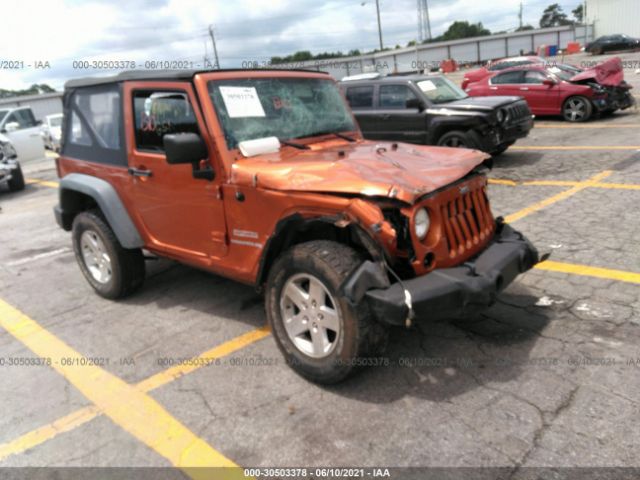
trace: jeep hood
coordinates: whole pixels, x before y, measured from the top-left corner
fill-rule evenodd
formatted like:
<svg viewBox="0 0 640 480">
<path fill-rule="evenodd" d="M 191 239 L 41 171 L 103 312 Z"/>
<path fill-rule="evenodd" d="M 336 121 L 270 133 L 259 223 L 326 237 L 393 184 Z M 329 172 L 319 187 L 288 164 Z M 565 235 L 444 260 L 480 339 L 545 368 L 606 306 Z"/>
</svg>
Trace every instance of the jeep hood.
<svg viewBox="0 0 640 480">
<path fill-rule="evenodd" d="M 592 80 L 602 85 L 609 86 L 618 86 L 624 81 L 624 75 L 622 67 L 622 60 L 618 57 L 614 57 L 582 72 L 574 76 L 569 80 L 572 82 L 579 82 L 587 80 Z"/>
<path fill-rule="evenodd" d="M 468 97 L 463 99 L 450 102 L 436 104 L 428 110 L 436 112 L 439 109 L 444 108 L 448 110 L 473 111 L 492 111 L 499 107 L 519 101 L 522 97 L 512 96 L 482 96 L 478 97 Z"/>
<path fill-rule="evenodd" d="M 401 143 L 361 141 L 352 144 L 324 147 L 320 144 L 312 144 L 310 150 L 297 150 L 285 146 L 277 153 L 255 157 L 238 159 L 232 166 L 232 183 L 282 191 L 296 191 L 345 194 L 394 198 L 412 204 L 418 197 L 441 188 L 463 177 L 484 161 L 490 157 L 485 153 L 475 150 L 417 146 Z"/>
</svg>

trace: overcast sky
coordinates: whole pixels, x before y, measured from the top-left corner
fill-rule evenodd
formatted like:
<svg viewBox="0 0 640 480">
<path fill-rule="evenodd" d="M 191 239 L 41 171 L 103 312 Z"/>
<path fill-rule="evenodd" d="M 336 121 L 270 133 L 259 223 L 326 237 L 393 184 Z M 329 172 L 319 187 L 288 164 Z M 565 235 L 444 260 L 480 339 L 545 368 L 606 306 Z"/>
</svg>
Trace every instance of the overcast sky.
<svg viewBox="0 0 640 480">
<path fill-rule="evenodd" d="M 221 67 L 226 68 L 240 67 L 247 61 L 267 61 L 273 55 L 286 55 L 299 50 L 317 52 L 355 49 L 368 50 L 378 47 L 375 0 L 204 0 L 129 0 L 125 2 L 78 0 L 15 0 L 5 7 L 0 45 L 0 61 L 24 61 L 24 68 L 15 70 L 0 69 L 0 88 L 24 88 L 34 83 L 47 83 L 58 89 L 68 78 L 109 73 L 105 71 L 73 69 L 73 61 L 112 60 L 135 61 L 140 69 L 146 60 L 184 60 L 202 64 L 206 46 L 209 58 L 213 57 L 206 26 L 214 24 Z M 512 29 L 518 25 L 519 0 L 429 0 L 433 36 L 443 33 L 452 22 L 457 20 L 480 21 L 492 31 Z M 417 37 L 417 0 L 380 0 L 384 46 L 404 45 Z M 537 26 L 543 9 L 555 0 L 524 0 L 524 22 Z M 577 0 L 559 1 L 567 14 L 581 2 Z M 48 62 L 51 68 L 37 69 L 38 62 Z"/>
</svg>

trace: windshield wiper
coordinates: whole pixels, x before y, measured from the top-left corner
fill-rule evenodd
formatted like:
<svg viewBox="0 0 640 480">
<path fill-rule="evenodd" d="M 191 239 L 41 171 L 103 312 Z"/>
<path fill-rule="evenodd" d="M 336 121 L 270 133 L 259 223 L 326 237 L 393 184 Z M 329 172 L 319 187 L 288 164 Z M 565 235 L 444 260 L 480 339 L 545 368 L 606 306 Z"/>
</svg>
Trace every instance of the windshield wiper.
<svg viewBox="0 0 640 480">
<path fill-rule="evenodd" d="M 324 131 L 320 132 L 317 132 L 309 135 L 305 135 L 305 137 L 312 137 L 324 135 L 333 135 L 350 142 L 354 142 L 357 141 L 353 138 L 339 132 L 329 131 Z"/>
<path fill-rule="evenodd" d="M 280 143 L 284 145 L 290 146 L 295 148 L 303 150 L 307 150 L 311 148 L 307 145 L 295 142 L 292 142 L 288 140 L 279 139 Z"/>
</svg>

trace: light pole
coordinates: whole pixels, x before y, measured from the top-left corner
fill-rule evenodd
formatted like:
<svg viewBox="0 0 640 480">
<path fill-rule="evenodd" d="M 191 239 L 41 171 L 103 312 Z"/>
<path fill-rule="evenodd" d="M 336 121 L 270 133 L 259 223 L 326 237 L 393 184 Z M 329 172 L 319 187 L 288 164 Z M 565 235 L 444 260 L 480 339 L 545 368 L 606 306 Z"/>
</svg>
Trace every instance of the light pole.
<svg viewBox="0 0 640 480">
<path fill-rule="evenodd" d="M 376 0 L 376 4 L 377 22 L 378 26 L 379 42 L 380 50 L 383 50 L 383 42 L 382 35 L 381 22 L 380 13 L 379 0 Z M 361 3 L 361 7 L 362 6 L 366 5 L 367 1 Z"/>
<path fill-rule="evenodd" d="M 377 21 L 378 25 L 379 40 L 380 48 L 381 52 L 383 49 L 383 42 L 382 35 L 381 22 L 380 13 L 379 0 L 376 0 Z"/>
</svg>

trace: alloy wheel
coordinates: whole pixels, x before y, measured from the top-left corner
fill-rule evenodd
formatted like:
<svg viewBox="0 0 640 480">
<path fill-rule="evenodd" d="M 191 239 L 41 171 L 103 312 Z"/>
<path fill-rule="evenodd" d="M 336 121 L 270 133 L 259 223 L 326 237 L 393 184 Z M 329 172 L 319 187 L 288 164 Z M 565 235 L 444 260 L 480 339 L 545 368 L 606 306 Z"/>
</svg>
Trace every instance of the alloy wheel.
<svg viewBox="0 0 640 480">
<path fill-rule="evenodd" d="M 322 282 L 314 276 L 306 273 L 301 273 L 293 276 L 287 281 L 282 290 L 280 297 L 280 308 L 284 326 L 288 336 L 297 349 L 306 355 L 313 358 L 324 358 L 331 354 L 340 338 L 341 334 L 341 314 L 339 305 Z"/>
<path fill-rule="evenodd" d="M 565 118 L 571 121 L 578 121 L 586 117 L 587 111 L 587 107 L 583 100 L 579 99 L 571 99 L 566 102 L 565 108 Z"/>
<path fill-rule="evenodd" d="M 104 243 L 98 234 L 95 231 L 87 230 L 82 233 L 80 240 L 80 246 L 84 263 L 94 280 L 102 284 L 106 284 L 111 280 L 112 274 L 111 258 L 107 252 Z"/>
</svg>

